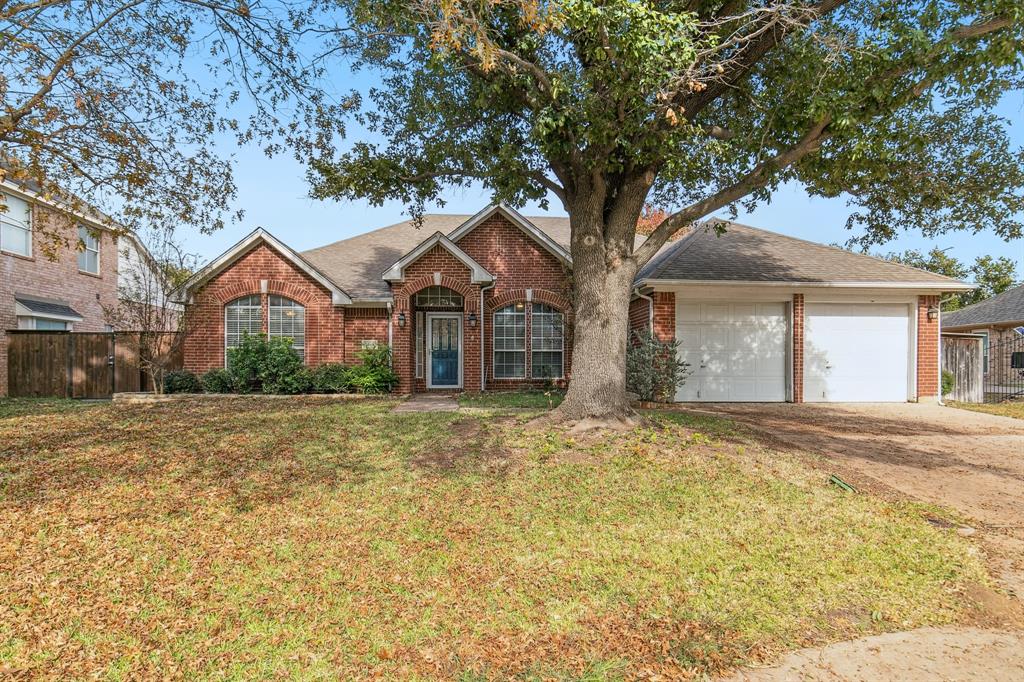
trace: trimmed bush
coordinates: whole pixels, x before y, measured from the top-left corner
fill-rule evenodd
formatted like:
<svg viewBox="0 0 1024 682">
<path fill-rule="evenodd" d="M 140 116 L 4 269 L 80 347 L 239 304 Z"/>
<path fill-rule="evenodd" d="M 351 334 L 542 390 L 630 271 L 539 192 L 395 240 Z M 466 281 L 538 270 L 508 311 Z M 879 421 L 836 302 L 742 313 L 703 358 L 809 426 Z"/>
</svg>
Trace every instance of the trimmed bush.
<svg viewBox="0 0 1024 682">
<path fill-rule="evenodd" d="M 943 396 L 947 395 L 952 392 L 955 387 L 955 377 L 953 373 L 947 370 L 943 370 L 941 374 L 941 390 Z"/>
<path fill-rule="evenodd" d="M 679 341 L 663 341 L 654 336 L 650 331 L 633 333 L 627 352 L 626 362 L 627 390 L 637 394 L 641 401 L 672 401 L 678 387 L 683 385 L 689 373 L 689 364 L 678 359 Z"/>
<path fill-rule="evenodd" d="M 344 393 L 352 390 L 349 381 L 349 368 L 339 363 L 326 363 L 315 367 L 312 371 L 312 391 L 319 393 Z"/>
<path fill-rule="evenodd" d="M 164 378 L 164 393 L 170 394 L 179 393 L 197 393 L 202 392 L 202 386 L 198 378 L 192 372 L 185 370 L 175 370 L 167 373 Z"/>
<path fill-rule="evenodd" d="M 209 371 L 202 375 L 201 380 L 203 390 L 208 393 L 230 393 L 234 392 L 234 387 L 231 374 L 226 369 L 218 368 Z"/>
<path fill-rule="evenodd" d="M 377 346 L 379 347 L 364 349 L 358 355 L 361 363 L 349 369 L 349 383 L 351 390 L 366 394 L 378 394 L 391 392 L 398 383 L 398 376 L 390 366 L 391 350 L 386 346 Z"/>
<path fill-rule="evenodd" d="M 228 371 L 234 391 L 242 393 L 261 392 L 269 394 L 281 393 L 286 394 L 302 393 L 311 390 L 312 374 L 304 365 L 299 355 L 292 347 L 292 339 L 276 337 L 268 340 L 264 334 L 253 335 L 245 334 L 237 347 L 228 350 Z"/>
</svg>

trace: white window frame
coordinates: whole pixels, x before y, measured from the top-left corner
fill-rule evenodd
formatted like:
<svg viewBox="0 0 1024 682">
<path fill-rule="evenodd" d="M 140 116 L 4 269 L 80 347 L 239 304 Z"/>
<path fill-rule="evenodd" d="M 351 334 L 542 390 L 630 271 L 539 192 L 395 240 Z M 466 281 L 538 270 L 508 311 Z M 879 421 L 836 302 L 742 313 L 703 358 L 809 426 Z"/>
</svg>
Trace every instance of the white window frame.
<svg viewBox="0 0 1024 682">
<path fill-rule="evenodd" d="M 92 234 L 86 226 L 80 224 L 78 227 L 78 236 L 85 248 L 77 253 L 77 262 L 79 272 L 95 275 L 99 275 L 101 270 L 101 237 Z M 96 270 L 94 271 L 87 269 L 88 257 L 90 253 L 96 253 Z M 95 248 L 90 248 L 90 240 L 95 241 Z M 85 257 L 86 263 L 83 267 L 83 257 Z"/>
<path fill-rule="evenodd" d="M 304 364 L 306 360 L 305 349 L 306 325 L 305 306 L 295 300 L 281 295 L 273 294 L 268 297 L 267 314 L 267 338 L 290 338 L 293 342 L 292 348 L 297 351 Z M 295 344 L 296 338 L 293 328 L 292 334 L 282 332 L 275 332 L 273 328 L 273 315 L 275 311 L 281 311 L 282 317 L 287 310 L 298 311 L 301 316 L 302 334 L 302 344 Z M 275 298 L 295 305 L 274 305 Z M 283 330 L 283 317 L 280 322 Z"/>
<path fill-rule="evenodd" d="M 7 193 L 3 193 L 3 202 L 8 207 L 0 215 L 0 251 L 10 254 L 31 258 L 33 253 L 33 231 L 32 227 L 33 211 L 31 203 L 25 200 Z M 4 227 L 22 230 L 26 233 L 28 248 L 26 253 L 15 250 L 3 242 Z M 27 222 L 23 223 L 15 218 L 11 217 L 12 211 L 17 203 L 25 204 Z"/>
<path fill-rule="evenodd" d="M 564 343 L 565 317 L 563 312 L 552 306 L 543 303 L 533 302 L 530 308 L 530 375 L 532 379 L 564 379 Z M 560 346 L 558 350 L 552 349 L 537 349 L 535 345 L 538 338 L 536 334 L 538 327 L 534 317 L 557 317 L 561 328 L 560 341 Z M 558 374 L 546 377 L 536 375 L 535 370 L 534 355 L 538 353 L 558 353 L 560 358 Z M 540 313 L 536 311 L 536 307 L 542 307 L 548 310 Z"/>
<path fill-rule="evenodd" d="M 34 315 L 32 316 L 18 316 L 17 320 L 18 324 L 18 329 L 27 330 L 38 330 L 38 320 L 46 320 L 52 322 L 63 323 L 66 327 L 62 330 L 43 330 L 46 331 L 73 331 L 73 321 Z"/>
<path fill-rule="evenodd" d="M 244 299 L 250 299 L 254 297 L 259 301 L 258 306 L 249 305 L 243 306 L 237 306 L 249 309 L 256 308 L 260 311 L 257 318 L 259 322 L 260 326 L 257 333 L 262 333 L 263 312 L 262 311 L 262 300 L 259 294 L 251 294 L 249 295 L 241 296 L 227 302 L 224 306 L 224 366 L 228 368 L 228 351 L 237 346 L 229 346 L 228 312 L 234 302 Z M 241 338 L 241 334 L 239 334 L 239 341 Z"/>
<path fill-rule="evenodd" d="M 492 315 L 492 375 L 495 380 L 523 380 L 527 378 L 528 343 L 527 316 L 527 308 L 525 303 L 519 302 L 510 304 L 494 311 Z M 499 315 L 521 315 L 523 319 L 522 349 L 498 349 L 498 332 L 499 323 L 497 319 Z M 497 353 L 523 353 L 523 374 L 516 376 L 499 376 L 497 372 L 498 366 Z M 523 306 L 521 311 L 516 310 L 516 306 Z M 510 338 L 514 339 L 515 337 L 503 337 L 502 339 Z M 513 312 L 506 312 L 511 308 Z"/>
</svg>

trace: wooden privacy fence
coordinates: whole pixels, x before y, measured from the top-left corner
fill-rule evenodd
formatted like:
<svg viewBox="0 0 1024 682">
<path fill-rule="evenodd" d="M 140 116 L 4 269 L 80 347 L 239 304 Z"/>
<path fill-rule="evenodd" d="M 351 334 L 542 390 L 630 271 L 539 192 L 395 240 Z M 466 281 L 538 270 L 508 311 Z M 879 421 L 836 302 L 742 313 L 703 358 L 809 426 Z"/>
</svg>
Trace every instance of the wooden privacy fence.
<svg viewBox="0 0 1024 682">
<path fill-rule="evenodd" d="M 8 348 L 8 396 L 15 397 L 109 398 L 115 392 L 134 392 L 152 390 L 152 381 L 142 366 L 140 332 L 79 332 L 11 330 L 6 332 Z M 170 369 L 179 369 L 183 365 L 180 352 L 172 357 Z"/>
<path fill-rule="evenodd" d="M 943 397 L 952 401 L 979 403 L 984 402 L 983 339 L 981 335 L 942 333 L 941 338 L 941 369 L 953 374 L 955 383 L 951 392 Z"/>
</svg>

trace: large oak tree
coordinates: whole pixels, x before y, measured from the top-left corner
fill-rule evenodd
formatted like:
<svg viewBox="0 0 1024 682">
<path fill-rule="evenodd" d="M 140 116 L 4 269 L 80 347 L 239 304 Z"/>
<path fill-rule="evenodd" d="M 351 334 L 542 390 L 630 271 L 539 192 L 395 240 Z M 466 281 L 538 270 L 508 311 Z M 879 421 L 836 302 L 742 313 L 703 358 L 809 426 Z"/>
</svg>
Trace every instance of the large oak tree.
<svg viewBox="0 0 1024 682">
<path fill-rule="evenodd" d="M 382 75 L 356 116 L 381 142 L 363 141 L 341 154 L 312 163 L 316 196 L 406 201 L 417 212 L 447 187 L 481 183 L 499 199 L 516 204 L 555 196 L 570 216 L 576 322 L 573 376 L 560 415 L 569 418 L 617 416 L 627 410 L 624 369 L 628 307 L 635 275 L 673 234 L 718 209 L 768 200 L 782 182 L 798 182 L 813 196 L 848 196 L 857 209 L 850 221 L 866 243 L 883 242 L 905 227 L 931 234 L 953 229 L 990 230 L 1006 238 L 1020 237 L 1024 154 L 1010 145 L 1005 124 L 993 111 L 1002 94 L 1020 86 L 1024 15 L 1018 0 L 949 1 L 849 0 L 790 2 L 735 0 L 431 0 L 379 2 L 357 1 L 344 4 L 350 21 L 337 47 L 356 65 Z M 677 208 L 634 248 L 637 221 L 647 201 Z"/>
</svg>

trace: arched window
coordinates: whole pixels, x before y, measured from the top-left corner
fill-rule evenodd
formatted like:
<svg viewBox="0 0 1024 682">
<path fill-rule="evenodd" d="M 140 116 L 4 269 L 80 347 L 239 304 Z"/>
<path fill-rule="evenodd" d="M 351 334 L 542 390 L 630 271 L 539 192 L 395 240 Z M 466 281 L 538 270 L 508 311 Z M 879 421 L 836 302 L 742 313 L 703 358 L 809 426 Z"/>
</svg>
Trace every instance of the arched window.
<svg viewBox="0 0 1024 682">
<path fill-rule="evenodd" d="M 563 377 L 564 337 L 563 313 L 545 304 L 533 303 L 531 314 L 531 377 L 537 379 L 557 379 Z"/>
<path fill-rule="evenodd" d="M 278 295 L 271 295 L 269 299 L 268 318 L 268 334 L 269 338 L 280 337 L 292 339 L 292 346 L 304 361 L 305 315 L 304 307 L 295 301 Z"/>
<path fill-rule="evenodd" d="M 244 333 L 252 335 L 259 334 L 262 330 L 262 311 L 260 298 L 258 294 L 241 297 L 230 302 L 225 307 L 225 360 L 227 356 L 227 350 L 239 346 Z"/>
<path fill-rule="evenodd" d="M 432 307 L 461 308 L 463 305 L 463 298 L 461 294 L 449 288 L 441 286 L 429 286 L 415 293 L 414 298 L 414 302 L 417 307 Z"/>
<path fill-rule="evenodd" d="M 524 303 L 517 303 L 495 310 L 493 318 L 493 339 L 494 343 L 493 362 L 493 372 L 496 379 L 525 377 L 526 345 L 526 309 Z"/>
</svg>

